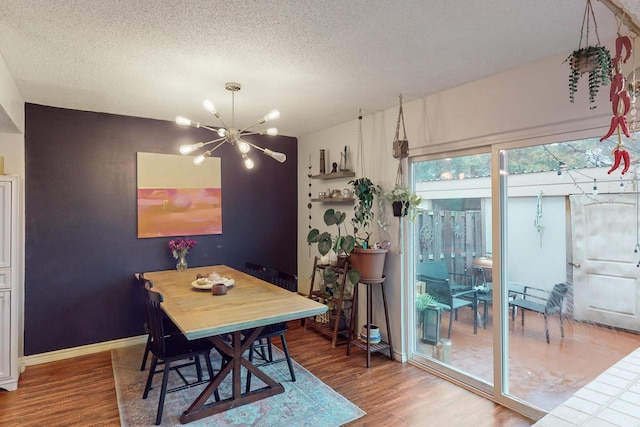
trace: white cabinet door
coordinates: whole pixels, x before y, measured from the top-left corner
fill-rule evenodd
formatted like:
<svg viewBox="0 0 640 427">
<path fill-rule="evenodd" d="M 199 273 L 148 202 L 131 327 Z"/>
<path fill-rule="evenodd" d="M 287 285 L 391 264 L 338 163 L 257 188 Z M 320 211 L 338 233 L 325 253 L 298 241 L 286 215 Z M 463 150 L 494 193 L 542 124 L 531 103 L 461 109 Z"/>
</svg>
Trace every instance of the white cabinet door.
<svg viewBox="0 0 640 427">
<path fill-rule="evenodd" d="M 11 291 L 0 291 L 0 379 L 6 378 L 11 376 L 11 361 L 12 357 L 11 352 L 11 322 L 10 311 Z"/>
<path fill-rule="evenodd" d="M 12 200 L 11 196 L 12 186 L 12 182 L 0 182 L 0 268 L 7 268 L 11 267 L 11 230 L 12 220 L 11 215 L 13 211 L 11 204 Z"/>
</svg>

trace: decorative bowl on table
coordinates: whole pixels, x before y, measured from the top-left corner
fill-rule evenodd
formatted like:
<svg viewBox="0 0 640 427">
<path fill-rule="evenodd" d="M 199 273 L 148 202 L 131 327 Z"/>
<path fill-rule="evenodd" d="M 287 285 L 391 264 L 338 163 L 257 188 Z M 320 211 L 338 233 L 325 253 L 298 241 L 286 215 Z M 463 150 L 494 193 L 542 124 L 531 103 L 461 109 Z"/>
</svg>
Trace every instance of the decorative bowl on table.
<svg viewBox="0 0 640 427">
<path fill-rule="evenodd" d="M 225 295 L 227 292 L 227 286 L 223 283 L 216 283 L 212 285 L 211 290 L 212 295 Z"/>
<path fill-rule="evenodd" d="M 235 282 L 234 279 L 223 277 L 218 275 L 213 279 L 211 274 L 207 277 L 198 277 L 195 281 L 191 282 L 191 286 L 195 289 L 202 290 L 210 290 L 215 285 L 219 284 L 223 285 L 227 288 L 233 286 Z"/>
</svg>

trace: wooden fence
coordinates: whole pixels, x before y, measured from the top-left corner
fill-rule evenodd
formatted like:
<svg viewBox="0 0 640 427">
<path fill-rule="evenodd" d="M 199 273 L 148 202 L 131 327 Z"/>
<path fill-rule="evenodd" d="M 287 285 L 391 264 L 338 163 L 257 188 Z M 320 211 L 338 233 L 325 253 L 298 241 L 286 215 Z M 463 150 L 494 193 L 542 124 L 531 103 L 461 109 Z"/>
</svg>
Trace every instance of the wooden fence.
<svg viewBox="0 0 640 427">
<path fill-rule="evenodd" d="M 461 273 L 472 274 L 471 264 L 474 258 L 486 255 L 483 251 L 483 241 L 482 216 L 480 211 L 451 211 L 421 210 L 416 217 L 417 232 L 416 237 L 416 246 L 419 250 L 416 262 L 445 261 L 450 273 Z"/>
</svg>

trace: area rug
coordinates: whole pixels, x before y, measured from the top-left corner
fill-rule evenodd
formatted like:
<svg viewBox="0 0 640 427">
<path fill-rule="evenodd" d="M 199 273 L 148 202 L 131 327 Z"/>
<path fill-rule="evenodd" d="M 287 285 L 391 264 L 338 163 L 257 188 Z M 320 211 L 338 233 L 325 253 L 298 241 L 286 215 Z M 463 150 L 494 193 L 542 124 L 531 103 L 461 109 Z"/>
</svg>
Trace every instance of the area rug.
<svg viewBox="0 0 640 427">
<path fill-rule="evenodd" d="M 340 426 L 367 414 L 321 381 L 300 365 L 293 361 L 297 381 L 292 382 L 286 363 L 277 363 L 262 368 L 269 376 L 284 386 L 286 392 L 265 399 L 220 413 L 188 424 L 195 427 L 206 426 L 261 426 L 265 427 L 288 426 L 321 427 Z M 142 398 L 148 371 L 139 371 L 144 347 L 139 345 L 111 350 L 112 362 L 121 423 L 122 427 L 132 427 L 154 425 L 157 409 L 161 375 L 155 375 L 153 388 L 146 400 Z M 193 402 L 204 386 L 199 386 L 167 394 L 161 426 L 181 426 L 179 418 L 183 411 Z M 230 396 L 230 376 L 225 379 L 219 391 L 222 398 Z M 211 351 L 214 370 L 220 367 L 220 357 L 217 352 Z M 172 371 L 169 386 L 181 383 L 178 375 Z M 187 377 L 195 377 L 195 369 L 184 368 L 180 371 Z M 252 389 L 258 388 L 264 385 L 255 375 L 252 379 Z M 282 352 L 274 346 L 274 358 L 283 358 Z"/>
</svg>

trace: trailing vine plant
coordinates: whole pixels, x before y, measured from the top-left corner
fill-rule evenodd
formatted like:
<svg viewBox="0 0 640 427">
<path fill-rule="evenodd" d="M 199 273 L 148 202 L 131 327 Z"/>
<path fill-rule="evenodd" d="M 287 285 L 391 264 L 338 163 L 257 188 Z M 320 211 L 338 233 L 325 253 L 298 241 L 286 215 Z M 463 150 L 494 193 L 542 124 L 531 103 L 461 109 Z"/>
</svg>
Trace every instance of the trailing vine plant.
<svg viewBox="0 0 640 427">
<path fill-rule="evenodd" d="M 574 95 L 577 90 L 577 85 L 579 80 L 582 75 L 588 72 L 589 97 L 590 109 L 595 109 L 595 98 L 601 86 L 606 85 L 610 83 L 612 68 L 612 62 L 610 53 L 608 49 L 600 44 L 595 17 L 591 4 L 591 0 L 587 0 L 582 25 L 580 39 L 579 48 L 573 51 L 571 55 L 564 61 L 569 62 L 571 70 L 569 78 L 570 102 L 574 104 Z M 589 46 L 589 41 L 590 23 L 592 19 L 597 40 L 596 46 Z M 582 47 L 583 39 L 583 35 L 585 40 L 585 47 Z"/>
<path fill-rule="evenodd" d="M 612 63 L 609 50 L 603 46 L 589 46 L 572 51 L 574 52 L 566 59 L 570 62 L 571 72 L 569 78 L 570 102 L 574 104 L 574 95 L 577 90 L 577 85 L 580 78 L 588 69 L 589 77 L 588 75 L 589 95 L 589 103 L 593 104 L 601 86 L 609 84 L 612 67 Z M 595 109 L 596 105 L 592 105 L 589 109 Z"/>
</svg>

